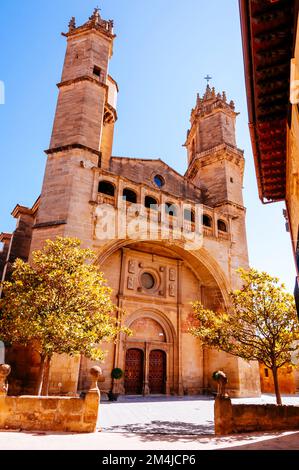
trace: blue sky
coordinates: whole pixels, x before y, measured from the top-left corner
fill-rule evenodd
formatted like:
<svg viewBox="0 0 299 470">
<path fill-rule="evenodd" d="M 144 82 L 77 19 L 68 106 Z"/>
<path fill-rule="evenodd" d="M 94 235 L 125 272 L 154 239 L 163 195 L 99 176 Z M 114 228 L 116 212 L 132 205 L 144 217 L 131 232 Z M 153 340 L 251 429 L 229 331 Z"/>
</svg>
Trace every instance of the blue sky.
<svg viewBox="0 0 299 470">
<path fill-rule="evenodd" d="M 213 77 L 211 84 L 219 91 L 225 90 L 229 99 L 233 99 L 240 114 L 237 124 L 237 145 L 245 151 L 246 165 L 244 188 L 244 196 L 247 209 L 247 232 L 251 265 L 279 276 L 292 292 L 295 273 L 289 236 L 286 232 L 282 213 L 283 203 L 262 205 L 258 198 L 248 126 L 238 6 L 237 0 L 129 0 L 99 0 L 102 16 L 115 22 L 116 39 L 110 73 L 119 83 L 118 117 L 113 154 L 121 156 L 159 157 L 183 174 L 186 168 L 186 153 L 182 146 L 189 126 L 190 109 L 194 106 L 197 92 L 203 93 L 205 86 L 204 76 L 208 73 Z M 0 142 L 1 169 L 0 204 L 0 231 L 11 231 L 15 227 L 10 212 L 17 203 L 30 206 L 40 193 L 46 157 L 42 150 L 48 149 L 57 96 L 56 84 L 60 79 L 65 50 L 65 39 L 59 34 L 66 30 L 70 17 L 75 16 L 78 24 L 85 22 L 96 5 L 96 0 L 52 0 L 48 2 L 40 0 L 13 0 L 0 3 L 0 38 L 2 46 L 0 61 L 0 78 L 5 84 L 5 104 L 0 106 L 1 137 Z"/>
</svg>

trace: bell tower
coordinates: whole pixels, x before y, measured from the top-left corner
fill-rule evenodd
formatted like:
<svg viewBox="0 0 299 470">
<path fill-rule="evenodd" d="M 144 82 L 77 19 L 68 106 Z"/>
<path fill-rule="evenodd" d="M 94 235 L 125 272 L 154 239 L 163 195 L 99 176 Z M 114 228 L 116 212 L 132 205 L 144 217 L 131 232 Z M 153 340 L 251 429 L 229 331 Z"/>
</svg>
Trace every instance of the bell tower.
<svg viewBox="0 0 299 470">
<path fill-rule="evenodd" d="M 188 167 L 186 174 L 189 180 L 204 189 L 206 196 L 205 204 L 213 206 L 226 202 L 231 202 L 243 205 L 242 187 L 243 181 L 244 162 L 243 153 L 236 145 L 235 128 L 236 115 L 234 101 L 228 103 L 225 92 L 216 94 L 215 89 L 207 85 L 206 90 L 201 99 L 198 93 L 195 107 L 191 113 L 191 127 L 187 134 L 185 145 L 187 149 Z"/>
<path fill-rule="evenodd" d="M 229 226 L 225 228 L 230 238 L 230 267 L 229 271 L 232 284 L 237 285 L 238 279 L 235 271 L 238 266 L 248 267 L 248 257 L 245 220 L 246 210 L 243 205 L 243 190 L 244 160 L 243 151 L 237 148 L 235 133 L 235 123 L 237 115 L 233 101 L 228 102 L 225 92 L 216 94 L 215 90 L 208 85 L 202 99 L 198 94 L 195 107 L 191 113 L 191 127 L 187 134 L 185 145 L 187 149 L 188 161 L 188 168 L 185 176 L 196 185 L 202 189 L 204 197 L 203 204 L 216 209 L 219 219 L 222 213 L 229 222 Z M 221 222 L 216 221 L 215 232 L 219 234 L 223 229 Z"/>
<path fill-rule="evenodd" d="M 99 167 L 105 169 L 109 168 L 112 149 L 114 125 L 117 118 L 116 105 L 118 87 L 116 83 L 108 74 L 108 65 L 113 52 L 114 33 L 112 20 L 107 21 L 101 18 L 97 7 L 86 23 L 78 27 L 74 18 L 70 19 L 68 33 L 61 33 L 68 40 L 61 81 L 57 84 L 59 92 L 50 145 L 50 149 L 46 150 L 47 161 L 37 218 L 33 234 L 32 249 L 38 248 L 46 238 L 52 238 L 57 235 L 77 237 L 89 244 L 92 236 L 90 201 L 94 182 L 94 169 Z"/>
<path fill-rule="evenodd" d="M 67 47 L 61 81 L 58 85 L 59 93 L 50 146 L 48 154 L 54 153 L 57 149 L 71 146 L 88 149 L 96 155 L 104 150 L 101 161 L 101 167 L 109 167 L 109 152 L 101 147 L 106 124 L 114 123 L 116 119 L 116 100 L 117 86 L 113 79 L 108 75 L 108 65 L 113 52 L 113 41 L 115 37 L 113 33 L 113 22 L 104 20 L 100 17 L 99 10 L 95 9 L 93 14 L 86 23 L 76 28 L 75 17 L 70 20 L 68 33 L 62 33 L 67 39 Z M 104 140 L 108 140 L 105 134 Z"/>
</svg>

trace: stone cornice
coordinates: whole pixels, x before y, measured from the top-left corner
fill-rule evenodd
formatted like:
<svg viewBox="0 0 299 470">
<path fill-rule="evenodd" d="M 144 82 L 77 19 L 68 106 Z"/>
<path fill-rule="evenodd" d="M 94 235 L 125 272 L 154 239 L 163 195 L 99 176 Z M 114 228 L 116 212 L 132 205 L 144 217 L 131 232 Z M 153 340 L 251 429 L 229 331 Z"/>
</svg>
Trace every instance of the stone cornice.
<svg viewBox="0 0 299 470">
<path fill-rule="evenodd" d="M 12 233 L 10 233 L 2 232 L 0 235 L 0 242 L 4 243 L 5 241 L 9 241 L 11 239 L 12 235 Z"/>
<path fill-rule="evenodd" d="M 71 144 L 68 144 L 63 146 L 51 148 L 44 151 L 47 155 L 51 155 L 52 154 L 71 150 L 76 149 L 84 150 L 92 153 L 98 156 L 101 156 L 101 152 L 98 150 L 89 147 L 79 143 L 75 143 Z"/>
<path fill-rule="evenodd" d="M 239 204 L 229 200 L 223 200 L 225 201 L 216 204 L 215 208 L 217 211 L 217 209 L 226 205 L 229 206 L 231 206 L 239 210 L 247 212 L 246 211 L 246 207 L 243 206 Z"/>
<path fill-rule="evenodd" d="M 11 213 L 11 215 L 15 218 L 17 218 L 20 214 L 33 215 L 33 210 L 30 208 L 17 204 Z"/>
<path fill-rule="evenodd" d="M 112 29 L 110 30 L 106 29 L 101 25 L 89 24 L 87 23 L 83 25 L 75 28 L 66 33 L 62 32 L 61 35 L 68 38 L 73 37 L 77 35 L 82 35 L 87 33 L 94 32 L 109 39 L 113 40 L 116 36 L 112 31 Z"/>
<path fill-rule="evenodd" d="M 136 302 L 136 300 L 142 303 L 148 304 L 152 302 L 153 299 L 155 299 L 155 305 L 177 305 L 177 301 L 176 301 L 174 296 L 173 299 L 175 300 L 169 299 L 166 296 L 166 292 L 164 292 L 164 293 L 160 295 L 138 294 L 139 293 L 128 295 L 130 294 L 116 294 L 119 299 L 125 300 L 129 302 Z M 180 304 L 178 305 L 182 306 L 185 304 Z M 159 344 L 166 344 L 164 343 L 160 343 L 159 341 Z"/>
<path fill-rule="evenodd" d="M 188 168 L 185 174 L 186 177 L 191 177 L 195 176 L 195 172 L 201 167 L 208 165 L 215 162 L 215 161 L 228 160 L 232 161 L 234 158 L 236 165 L 244 166 L 244 152 L 236 147 L 224 143 L 220 145 L 212 148 L 200 153 L 196 154 Z"/>
<path fill-rule="evenodd" d="M 206 109 L 198 111 L 194 111 L 192 118 L 192 121 L 195 120 L 209 117 L 210 116 L 217 113 L 222 112 L 230 116 L 236 117 L 236 116 L 240 114 L 234 111 L 228 106 L 220 106 L 216 107 L 213 107 Z"/>
<path fill-rule="evenodd" d="M 31 209 L 32 209 L 33 213 L 35 213 L 37 211 L 40 204 L 40 198 L 41 198 L 39 195 L 38 197 L 34 203 Z"/>
<path fill-rule="evenodd" d="M 33 226 L 33 229 L 44 228 L 61 225 L 64 225 L 68 222 L 65 220 L 53 220 L 55 221 L 50 221 L 46 222 L 38 223 Z"/>
<path fill-rule="evenodd" d="M 69 86 L 73 84 L 85 81 L 88 81 L 94 84 L 107 90 L 108 92 L 108 86 L 107 84 L 96 79 L 88 75 L 82 75 L 84 76 L 76 77 L 76 78 L 60 82 L 57 85 L 58 88 L 61 88 L 65 86 Z"/>
</svg>

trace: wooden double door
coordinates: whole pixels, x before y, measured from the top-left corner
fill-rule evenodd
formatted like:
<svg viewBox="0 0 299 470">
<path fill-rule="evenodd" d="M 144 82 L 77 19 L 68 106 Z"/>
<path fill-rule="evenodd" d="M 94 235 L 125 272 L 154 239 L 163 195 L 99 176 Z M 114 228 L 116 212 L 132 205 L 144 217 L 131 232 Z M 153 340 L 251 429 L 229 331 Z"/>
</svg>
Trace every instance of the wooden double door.
<svg viewBox="0 0 299 470">
<path fill-rule="evenodd" d="M 142 394 L 143 385 L 144 367 L 144 355 L 142 350 L 137 348 L 127 349 L 126 355 L 125 378 L 125 394 Z"/>
<path fill-rule="evenodd" d="M 166 355 L 164 351 L 156 349 L 150 351 L 148 360 L 149 362 L 148 367 L 146 367 L 143 350 L 136 348 L 127 349 L 126 356 L 125 379 L 125 394 L 142 394 L 144 389 L 144 384 L 147 382 L 151 394 L 161 394 L 165 393 L 166 373 Z M 148 377 L 146 377 L 145 371 L 148 371 Z"/>
</svg>

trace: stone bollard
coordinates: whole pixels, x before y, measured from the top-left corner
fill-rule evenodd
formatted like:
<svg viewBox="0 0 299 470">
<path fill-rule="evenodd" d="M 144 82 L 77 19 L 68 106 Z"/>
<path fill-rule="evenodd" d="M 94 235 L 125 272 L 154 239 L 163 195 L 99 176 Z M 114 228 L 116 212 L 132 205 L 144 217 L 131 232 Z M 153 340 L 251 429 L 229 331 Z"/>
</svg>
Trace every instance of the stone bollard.
<svg viewBox="0 0 299 470">
<path fill-rule="evenodd" d="M 101 368 L 97 366 L 93 366 L 90 370 L 91 382 L 90 388 L 85 397 L 85 401 L 84 422 L 87 427 L 87 432 L 95 432 L 97 425 L 98 415 L 100 400 L 100 391 L 97 385 L 98 381 L 103 381 L 103 376 Z"/>
<path fill-rule="evenodd" d="M 220 396 L 216 396 L 214 407 L 214 412 L 215 434 L 218 435 L 225 435 L 233 433 L 233 413 L 231 401 L 228 396 Z"/>
<path fill-rule="evenodd" d="M 105 380 L 102 370 L 99 366 L 92 366 L 90 370 L 91 379 L 90 390 L 95 390 L 97 389 L 99 391 L 97 383 L 100 382 L 104 382 Z"/>
<path fill-rule="evenodd" d="M 223 371 L 219 370 L 219 371 L 214 372 L 212 376 L 213 378 L 217 383 L 217 396 L 221 397 L 225 397 L 229 396 L 226 394 L 226 387 L 228 380 L 226 375 Z"/>
<path fill-rule="evenodd" d="M 8 386 L 7 378 L 11 371 L 11 369 L 10 365 L 6 364 L 0 364 L 0 396 L 7 396 Z"/>
</svg>

